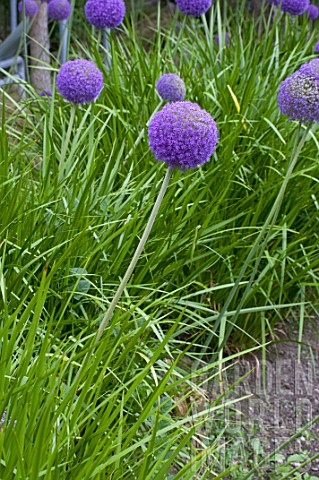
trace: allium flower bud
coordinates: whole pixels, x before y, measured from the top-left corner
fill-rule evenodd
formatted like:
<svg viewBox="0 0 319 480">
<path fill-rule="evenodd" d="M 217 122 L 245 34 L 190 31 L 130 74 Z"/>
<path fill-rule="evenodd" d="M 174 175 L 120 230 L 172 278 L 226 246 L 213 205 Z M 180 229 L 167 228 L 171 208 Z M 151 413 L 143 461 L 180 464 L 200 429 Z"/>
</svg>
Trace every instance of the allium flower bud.
<svg viewBox="0 0 319 480">
<path fill-rule="evenodd" d="M 311 66 L 307 64 L 293 74 L 285 79 L 280 86 L 278 94 L 278 105 L 282 113 L 289 116 L 290 120 L 309 121 L 319 121 L 319 81 L 318 76 L 313 73 Z"/>
<path fill-rule="evenodd" d="M 216 124 L 214 120 L 209 113 L 200 108 L 198 104 L 187 101 L 169 103 L 164 106 L 162 110 L 156 113 L 150 122 L 148 131 L 149 141 L 149 145 L 157 160 L 166 162 L 172 168 L 176 167 L 182 170 L 189 168 L 196 168 L 197 166 L 209 161 L 211 156 L 214 152 L 218 141 L 218 132 Z"/>
<path fill-rule="evenodd" d="M 319 10 L 317 6 L 310 4 L 307 10 L 307 16 L 310 20 L 314 20 L 318 18 L 319 14 Z"/>
<path fill-rule="evenodd" d="M 88 0 L 85 6 L 85 13 L 88 21 L 94 26 L 99 29 L 112 28 L 116 28 L 123 21 L 125 14 L 126 9 L 125 4 L 123 0 Z"/>
<path fill-rule="evenodd" d="M 314 48 L 314 52 L 316 53 L 319 53 L 319 41 L 315 44 Z"/>
<path fill-rule="evenodd" d="M 19 13 L 23 13 L 23 8 L 24 8 L 25 14 L 27 17 L 31 17 L 35 16 L 38 12 L 38 5 L 36 1 L 32 0 L 21 0 L 18 5 L 18 9 Z M 23 6 L 24 3 L 24 7 Z"/>
<path fill-rule="evenodd" d="M 165 74 L 158 79 L 156 86 L 156 88 L 160 96 L 163 100 L 167 100 L 171 102 L 180 101 L 184 99 L 186 91 L 185 85 L 182 79 L 178 75 L 169 73 L 170 74 Z"/>
<path fill-rule="evenodd" d="M 281 8 L 283 12 L 284 12 L 288 13 L 292 15 L 301 15 L 306 11 L 310 4 L 309 0 L 282 0 Z"/>
<path fill-rule="evenodd" d="M 176 0 L 177 5 L 180 10 L 183 14 L 188 14 L 196 17 L 200 16 L 208 11 L 211 6 L 212 2 L 212 0 Z"/>
<path fill-rule="evenodd" d="M 224 41 L 225 39 L 225 43 L 228 47 L 230 44 L 230 37 L 228 32 L 225 33 Z M 220 46 L 220 42 L 219 35 L 216 35 L 215 38 L 215 42 L 218 47 Z"/>
<path fill-rule="evenodd" d="M 59 21 L 65 20 L 69 18 L 71 11 L 71 5 L 69 1 L 67 0 L 50 0 L 48 4 L 48 15 L 50 18 L 54 20 Z"/>
<path fill-rule="evenodd" d="M 56 79 L 56 85 L 61 95 L 67 100 L 75 104 L 89 103 L 95 100 L 99 95 L 103 87 L 103 76 L 101 72 L 92 61 L 80 59 L 69 61 L 62 65 Z"/>
</svg>

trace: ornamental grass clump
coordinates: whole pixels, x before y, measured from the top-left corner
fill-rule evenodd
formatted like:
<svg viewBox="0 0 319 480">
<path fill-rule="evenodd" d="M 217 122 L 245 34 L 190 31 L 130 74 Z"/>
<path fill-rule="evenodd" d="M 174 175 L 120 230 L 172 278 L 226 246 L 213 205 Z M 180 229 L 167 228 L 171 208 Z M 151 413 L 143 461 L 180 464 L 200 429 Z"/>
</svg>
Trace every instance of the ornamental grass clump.
<svg viewBox="0 0 319 480">
<path fill-rule="evenodd" d="M 224 42 L 226 46 L 230 46 L 230 36 L 228 32 L 225 32 L 224 38 Z M 216 35 L 215 38 L 215 43 L 219 48 L 220 44 L 221 44 L 219 35 Z"/>
<path fill-rule="evenodd" d="M 18 5 L 18 9 L 19 13 L 21 13 L 25 12 L 25 14 L 27 17 L 31 17 L 35 16 L 38 12 L 38 5 L 36 1 L 32 0 L 23 0 L 25 1 L 20 1 Z"/>
<path fill-rule="evenodd" d="M 71 13 L 72 8 L 70 2 L 67 0 L 50 0 L 48 4 L 48 16 L 52 19 L 58 21 L 60 21 L 68 19 Z"/>
<path fill-rule="evenodd" d="M 211 115 L 196 104 L 188 101 L 170 103 L 164 106 L 162 110 L 156 113 L 150 121 L 148 134 L 149 138 L 149 145 L 157 160 L 167 162 L 168 168 L 164 180 L 144 231 L 130 264 L 116 293 L 100 325 L 95 340 L 95 344 L 99 341 L 130 278 L 146 243 L 168 185 L 172 173 L 175 168 L 182 170 L 189 168 L 193 169 L 202 164 L 209 161 L 216 148 L 219 139 L 217 126 Z"/>
<path fill-rule="evenodd" d="M 212 0 L 176 0 L 177 5 L 179 9 L 183 14 L 187 14 L 193 16 L 198 17 L 204 14 L 208 11 L 212 4 Z"/>
<path fill-rule="evenodd" d="M 308 8 L 310 4 L 309 0 L 282 0 L 281 5 L 281 10 L 292 15 L 302 15 Z"/>
<path fill-rule="evenodd" d="M 111 28 L 115 28 L 119 26 L 122 22 L 124 18 L 126 10 L 125 4 L 123 0 L 88 0 L 85 5 L 85 14 L 88 21 L 95 27 L 99 29 Z"/>
<path fill-rule="evenodd" d="M 178 75 L 170 73 L 165 74 L 159 78 L 156 85 L 156 89 L 160 97 L 164 100 L 171 102 L 181 101 L 185 98 L 186 88 L 184 82 Z"/>
</svg>

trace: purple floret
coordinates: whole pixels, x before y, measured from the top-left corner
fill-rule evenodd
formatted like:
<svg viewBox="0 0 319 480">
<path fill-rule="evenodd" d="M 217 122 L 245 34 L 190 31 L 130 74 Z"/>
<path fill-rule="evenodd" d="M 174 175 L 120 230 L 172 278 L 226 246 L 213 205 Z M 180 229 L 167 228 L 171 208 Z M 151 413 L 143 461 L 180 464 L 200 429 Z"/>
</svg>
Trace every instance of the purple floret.
<svg viewBox="0 0 319 480">
<path fill-rule="evenodd" d="M 183 14 L 188 14 L 196 17 L 200 16 L 208 11 L 211 6 L 212 2 L 212 0 L 176 0 L 177 5 L 180 10 Z"/>
<path fill-rule="evenodd" d="M 85 6 L 85 13 L 88 21 L 94 26 L 99 29 L 111 28 L 115 28 L 122 23 L 125 15 L 126 9 L 125 4 L 123 0 L 88 0 Z"/>
<path fill-rule="evenodd" d="M 214 120 L 209 113 L 200 108 L 198 104 L 187 101 L 169 103 L 164 106 L 162 110 L 156 113 L 150 122 L 148 133 L 149 139 L 149 145 L 157 160 L 166 162 L 171 168 L 178 168 L 182 170 L 189 168 L 196 168 L 197 166 L 209 161 L 215 150 L 218 140 L 218 132 L 216 124 Z"/>
<path fill-rule="evenodd" d="M 71 5 L 68 0 L 50 0 L 48 4 L 48 15 L 50 18 L 54 20 L 59 21 L 65 20 L 69 18 L 71 11 Z"/>
<path fill-rule="evenodd" d="M 35 16 L 38 12 L 38 5 L 36 1 L 32 0 L 25 0 L 23 1 L 21 0 L 18 5 L 18 9 L 19 13 L 23 13 L 23 5 L 24 3 L 24 8 L 25 14 L 27 17 L 31 17 Z"/>
<path fill-rule="evenodd" d="M 319 81 L 319 58 L 314 58 L 314 59 L 302 65 L 299 70 L 302 74 L 313 76 Z"/>
<path fill-rule="evenodd" d="M 314 72 L 312 67 L 308 64 L 302 66 L 300 70 L 288 77 L 281 83 L 278 94 L 278 105 L 282 113 L 289 116 L 290 120 L 298 120 L 302 122 L 310 121 L 319 121 L 319 77 Z"/>
<path fill-rule="evenodd" d="M 225 35 L 224 40 L 226 45 L 229 46 L 230 44 L 230 37 L 228 32 L 226 32 Z M 215 38 L 215 42 L 218 47 L 220 46 L 220 42 L 219 35 L 216 35 Z"/>
<path fill-rule="evenodd" d="M 103 76 L 101 72 L 92 61 L 86 60 L 78 59 L 69 61 L 62 65 L 56 79 L 56 85 L 61 95 L 67 100 L 75 104 L 89 103 L 95 100 L 99 95 L 103 87 Z"/>
<path fill-rule="evenodd" d="M 39 92 L 39 96 L 45 97 L 43 96 L 48 96 L 52 97 L 52 91 L 49 89 L 44 89 L 44 90 Z"/>
<path fill-rule="evenodd" d="M 306 11 L 309 6 L 310 2 L 309 0 L 282 0 L 281 8 L 283 12 L 290 13 L 288 14 L 295 15 L 301 15 Z"/>
<path fill-rule="evenodd" d="M 173 102 L 180 101 L 184 99 L 186 91 L 185 85 L 182 79 L 178 75 L 169 73 L 170 74 L 165 74 L 158 79 L 156 86 L 156 88 L 160 96 L 163 100 L 167 100 Z"/>
<path fill-rule="evenodd" d="M 319 14 L 319 10 L 317 6 L 310 4 L 307 10 L 307 17 L 312 20 L 314 20 L 318 18 Z"/>
<path fill-rule="evenodd" d="M 316 53 L 319 53 L 319 41 L 315 44 L 314 48 L 314 52 Z"/>
</svg>

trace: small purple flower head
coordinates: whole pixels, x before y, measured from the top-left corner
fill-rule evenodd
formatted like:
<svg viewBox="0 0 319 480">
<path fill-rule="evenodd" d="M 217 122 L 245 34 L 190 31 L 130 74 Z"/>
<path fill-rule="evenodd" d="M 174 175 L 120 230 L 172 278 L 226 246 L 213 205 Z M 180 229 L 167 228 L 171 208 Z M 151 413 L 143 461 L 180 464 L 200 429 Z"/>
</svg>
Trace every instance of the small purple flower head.
<svg viewBox="0 0 319 480">
<path fill-rule="evenodd" d="M 180 101 L 184 99 L 186 91 L 185 85 L 182 79 L 176 74 L 168 73 L 160 77 L 157 82 L 156 87 L 158 93 L 163 100 L 167 100 L 173 102 Z"/>
<path fill-rule="evenodd" d="M 225 39 L 224 41 L 225 45 L 230 46 L 230 37 L 228 32 L 226 32 L 225 35 L 224 39 Z M 218 47 L 220 46 L 220 42 L 219 35 L 216 35 L 215 38 L 215 42 Z"/>
<path fill-rule="evenodd" d="M 23 1 L 21 0 L 18 5 L 18 9 L 19 13 L 23 13 L 23 5 L 24 3 L 24 8 L 25 14 L 27 17 L 31 17 L 35 16 L 38 12 L 38 5 L 36 1 L 34 0 L 25 0 Z"/>
<path fill-rule="evenodd" d="M 319 53 L 319 41 L 315 44 L 314 48 L 314 52 L 316 53 Z"/>
<path fill-rule="evenodd" d="M 188 14 L 193 16 L 198 17 L 207 12 L 211 6 L 212 2 L 212 0 L 176 0 L 177 5 L 180 10 L 183 14 Z"/>
<path fill-rule="evenodd" d="M 80 104 L 93 102 L 99 95 L 103 87 L 103 76 L 101 72 L 92 61 L 80 59 L 69 61 L 62 65 L 56 79 L 56 85 L 61 95 L 67 100 L 75 104 Z"/>
<path fill-rule="evenodd" d="M 308 19 L 313 20 L 317 19 L 319 15 L 319 10 L 317 6 L 310 4 L 306 12 L 307 12 L 307 15 Z"/>
<path fill-rule="evenodd" d="M 157 112 L 150 122 L 148 131 L 149 145 L 157 160 L 166 162 L 170 167 L 184 170 L 188 168 L 196 168 L 197 166 L 209 161 L 211 156 L 214 152 L 218 141 L 218 132 L 216 124 L 214 120 L 209 113 L 200 108 L 198 104 L 187 101 L 175 102 L 166 104 L 161 111 Z"/>
<path fill-rule="evenodd" d="M 43 96 L 48 96 L 52 97 L 52 91 L 49 89 L 44 89 L 44 90 L 39 92 L 39 96 L 45 97 Z"/>
<path fill-rule="evenodd" d="M 301 15 L 306 11 L 309 6 L 310 2 L 309 0 L 282 0 L 281 8 L 283 12 L 290 13 L 288 14 L 295 15 Z"/>
<path fill-rule="evenodd" d="M 85 5 L 85 13 L 88 21 L 94 26 L 99 29 L 111 28 L 115 28 L 119 26 L 122 22 L 124 18 L 126 10 L 125 4 L 123 0 L 88 0 Z"/>
<path fill-rule="evenodd" d="M 48 4 L 48 15 L 50 18 L 54 20 L 59 21 L 65 20 L 69 18 L 71 11 L 71 5 L 69 1 L 67 0 L 50 0 Z"/>
<path fill-rule="evenodd" d="M 305 64 L 297 71 L 283 81 L 280 86 L 278 94 L 278 105 L 282 113 L 289 116 L 290 120 L 298 120 L 302 122 L 309 121 L 319 121 L 319 77 L 313 73 L 312 67 L 307 64 Z"/>
</svg>

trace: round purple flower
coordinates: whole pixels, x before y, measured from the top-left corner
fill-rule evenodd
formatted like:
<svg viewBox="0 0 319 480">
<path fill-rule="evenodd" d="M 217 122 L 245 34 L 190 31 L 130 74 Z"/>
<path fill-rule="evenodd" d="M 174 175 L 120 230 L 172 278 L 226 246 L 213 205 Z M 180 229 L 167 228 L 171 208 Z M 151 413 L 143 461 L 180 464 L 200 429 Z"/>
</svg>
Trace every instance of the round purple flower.
<svg viewBox="0 0 319 480">
<path fill-rule="evenodd" d="M 49 17 L 53 20 L 57 20 L 59 22 L 62 20 L 66 20 L 70 15 L 72 6 L 68 0 L 50 0 L 48 4 L 48 13 Z"/>
<path fill-rule="evenodd" d="M 184 99 L 186 91 L 185 85 L 182 79 L 176 74 L 168 73 L 160 77 L 157 82 L 156 87 L 158 93 L 163 100 L 167 100 L 173 102 L 180 101 Z"/>
<path fill-rule="evenodd" d="M 282 0 L 281 8 L 283 12 L 284 12 L 288 13 L 292 15 L 301 15 L 306 11 L 310 4 L 309 0 Z"/>
<path fill-rule="evenodd" d="M 230 37 L 228 32 L 226 32 L 225 35 L 224 40 L 226 41 L 224 42 L 228 47 L 230 44 Z M 215 42 L 218 47 L 220 46 L 220 42 L 219 35 L 216 35 L 215 38 Z"/>
<path fill-rule="evenodd" d="M 278 105 L 282 113 L 289 116 L 290 120 L 309 121 L 319 121 L 319 82 L 318 75 L 314 75 L 312 68 L 308 65 L 301 66 L 301 69 L 297 71 L 283 81 L 280 86 L 278 94 Z"/>
<path fill-rule="evenodd" d="M 216 124 L 214 120 L 209 113 L 200 108 L 198 104 L 187 101 L 169 103 L 164 106 L 162 110 L 156 113 L 150 122 L 148 131 L 149 141 L 149 145 L 157 160 L 166 162 L 172 168 L 176 167 L 182 170 L 189 168 L 196 168 L 197 166 L 209 161 L 211 156 L 215 150 L 218 140 L 218 132 Z"/>
<path fill-rule="evenodd" d="M 56 79 L 56 85 L 61 95 L 67 100 L 75 104 L 89 103 L 95 100 L 99 95 L 103 87 L 103 76 L 101 72 L 92 61 L 80 59 L 69 61 L 62 65 Z"/>
<path fill-rule="evenodd" d="M 319 53 L 319 41 L 315 44 L 314 48 L 314 52 L 316 53 Z"/>
<path fill-rule="evenodd" d="M 24 3 L 24 8 L 25 14 L 27 17 L 31 17 L 35 16 L 38 12 L 38 5 L 36 1 L 34 0 L 25 0 L 23 1 L 21 0 L 18 5 L 18 9 L 19 13 L 23 13 L 23 5 Z"/>
<path fill-rule="evenodd" d="M 310 4 L 307 10 L 307 16 L 310 20 L 314 20 L 318 18 L 319 14 L 319 10 L 317 6 Z"/>
<path fill-rule="evenodd" d="M 193 16 L 198 17 L 207 12 L 211 6 L 212 2 L 212 0 L 176 0 L 177 5 L 180 10 L 183 14 L 188 14 Z"/>
<path fill-rule="evenodd" d="M 126 9 L 125 4 L 123 0 L 88 0 L 85 6 L 85 13 L 88 21 L 94 26 L 99 29 L 111 28 L 115 28 L 123 21 L 125 14 Z"/>
</svg>

